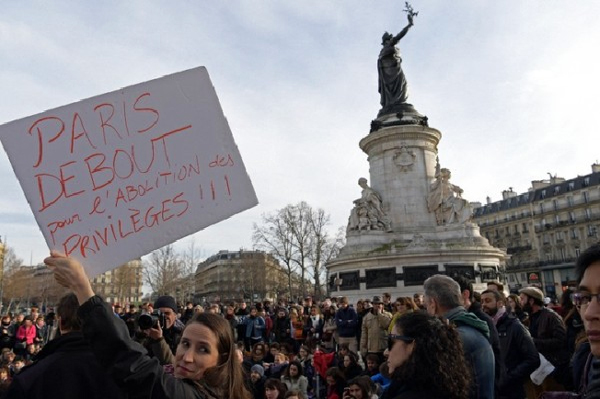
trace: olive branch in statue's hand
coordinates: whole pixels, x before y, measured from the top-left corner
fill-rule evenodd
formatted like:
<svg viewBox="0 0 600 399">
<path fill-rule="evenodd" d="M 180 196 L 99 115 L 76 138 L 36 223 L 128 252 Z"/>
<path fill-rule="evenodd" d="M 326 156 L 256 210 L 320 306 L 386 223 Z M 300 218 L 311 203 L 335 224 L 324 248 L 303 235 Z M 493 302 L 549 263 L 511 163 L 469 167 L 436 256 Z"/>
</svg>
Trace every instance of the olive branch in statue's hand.
<svg viewBox="0 0 600 399">
<path fill-rule="evenodd" d="M 403 11 L 407 13 L 407 17 L 410 25 L 414 25 L 413 20 L 415 16 L 418 16 L 418 12 L 415 12 L 412 6 L 407 2 L 405 2 L 405 8 Z"/>
</svg>

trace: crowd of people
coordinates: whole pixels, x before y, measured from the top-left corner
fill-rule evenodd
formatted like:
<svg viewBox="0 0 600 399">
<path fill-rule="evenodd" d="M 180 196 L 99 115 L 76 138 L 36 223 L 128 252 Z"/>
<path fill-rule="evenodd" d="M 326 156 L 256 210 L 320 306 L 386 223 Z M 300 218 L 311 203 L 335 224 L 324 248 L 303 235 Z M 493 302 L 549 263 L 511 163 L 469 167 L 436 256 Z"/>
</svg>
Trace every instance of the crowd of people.
<svg viewBox="0 0 600 399">
<path fill-rule="evenodd" d="M 600 348 L 600 245 L 584 251 L 577 263 L 578 288 L 563 293 L 560 303 L 549 301 L 538 287 L 527 287 L 507 296 L 501 283 L 490 283 L 482 293 L 475 292 L 469 279 L 436 274 L 425 281 L 422 293 L 394 298 L 388 293 L 351 304 L 347 297 L 327 298 L 316 303 L 310 295 L 297 302 L 213 304 L 179 306 L 173 297 L 163 296 L 138 308 L 111 306 L 94 294 L 80 262 L 53 252 L 45 262 L 54 271 L 57 281 L 74 291 L 60 300 L 55 312 L 42 315 L 34 306 L 27 315 L 2 316 L 0 394 L 8 398 L 99 397 L 124 398 L 232 398 L 249 399 L 312 398 L 333 399 L 488 398 L 507 399 L 549 397 L 550 392 L 578 392 L 588 398 L 599 398 Z M 532 378 L 549 364 L 550 368 L 540 379 Z"/>
</svg>

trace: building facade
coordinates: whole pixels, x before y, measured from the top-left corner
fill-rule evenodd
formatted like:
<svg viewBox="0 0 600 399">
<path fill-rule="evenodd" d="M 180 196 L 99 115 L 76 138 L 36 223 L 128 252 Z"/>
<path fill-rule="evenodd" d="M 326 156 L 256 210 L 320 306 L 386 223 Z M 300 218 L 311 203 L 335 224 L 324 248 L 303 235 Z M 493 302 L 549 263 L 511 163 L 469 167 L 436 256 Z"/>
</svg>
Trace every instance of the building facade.
<svg viewBox="0 0 600 399">
<path fill-rule="evenodd" d="M 479 224 L 482 235 L 486 237 L 492 245 L 506 250 L 510 257 L 506 264 L 506 281 L 510 290 L 514 292 L 523 287 L 534 285 L 542 288 L 549 297 L 559 297 L 564 290 L 575 285 L 574 263 L 581 251 L 598 241 L 600 222 L 600 164 L 593 164 L 591 174 L 576 177 L 568 180 L 554 176 L 544 180 L 532 181 L 532 186 L 526 193 L 518 194 L 511 189 L 503 192 L 503 199 L 477 207 L 474 212 L 474 221 Z"/>
<path fill-rule="evenodd" d="M 114 303 L 118 303 L 122 305 L 133 303 L 139 304 L 142 300 L 143 292 L 142 293 L 143 283 L 143 269 L 141 259 L 135 259 L 117 268 L 101 274 L 91 279 L 92 288 L 94 292 L 104 298 L 106 302 Z"/>
<path fill-rule="evenodd" d="M 256 302 L 266 299 L 274 300 L 289 293 L 287 272 L 272 255 L 261 251 L 248 250 L 232 251 L 222 250 L 199 264 L 195 274 L 196 292 L 194 299 L 195 303 L 216 302 L 225 303 L 245 301 Z M 293 291 L 298 289 L 298 279 L 294 278 L 292 284 Z"/>
</svg>

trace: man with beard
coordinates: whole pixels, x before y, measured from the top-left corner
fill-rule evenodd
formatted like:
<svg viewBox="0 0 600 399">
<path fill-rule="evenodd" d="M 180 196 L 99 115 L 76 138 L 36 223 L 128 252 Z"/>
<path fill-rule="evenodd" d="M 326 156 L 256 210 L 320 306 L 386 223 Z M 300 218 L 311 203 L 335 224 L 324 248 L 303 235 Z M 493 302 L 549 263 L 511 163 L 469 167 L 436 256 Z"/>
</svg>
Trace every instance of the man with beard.
<svg viewBox="0 0 600 399">
<path fill-rule="evenodd" d="M 556 312 L 544 306 L 544 294 L 539 288 L 533 287 L 526 287 L 519 291 L 521 304 L 525 312 L 529 313 L 530 317 L 530 321 L 529 330 L 537 349 L 555 368 L 554 372 L 544 380 L 540 391 L 539 387 L 534 387 L 536 391 L 536 398 L 541 392 L 548 391 L 558 391 L 562 389 L 572 389 L 571 373 L 569 369 L 569 362 L 570 358 L 567 347 L 566 332 L 566 328 L 562 319 Z"/>
<path fill-rule="evenodd" d="M 498 291 L 488 289 L 481 294 L 482 308 L 484 312 L 491 316 L 499 335 L 501 370 L 500 380 L 497 386 L 497 399 L 525 399 L 525 391 L 523 385 L 528 379 L 530 374 L 538 368 L 540 364 L 539 354 L 528 331 L 515 316 L 506 311 L 502 296 Z"/>
</svg>

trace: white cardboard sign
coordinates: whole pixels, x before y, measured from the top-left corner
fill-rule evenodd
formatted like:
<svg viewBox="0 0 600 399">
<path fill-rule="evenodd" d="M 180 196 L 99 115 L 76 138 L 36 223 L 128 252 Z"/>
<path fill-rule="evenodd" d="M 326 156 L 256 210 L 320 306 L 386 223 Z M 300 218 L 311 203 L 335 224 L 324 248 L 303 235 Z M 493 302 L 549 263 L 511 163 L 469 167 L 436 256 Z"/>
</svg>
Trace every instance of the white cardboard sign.
<svg viewBox="0 0 600 399">
<path fill-rule="evenodd" d="M 259 203 L 205 67 L 200 67 L 125 88 L 8 123 L 0 127 L 0 138 L 48 245 L 78 259 L 87 266 L 90 276 L 97 275 L 254 206 Z"/>
</svg>

